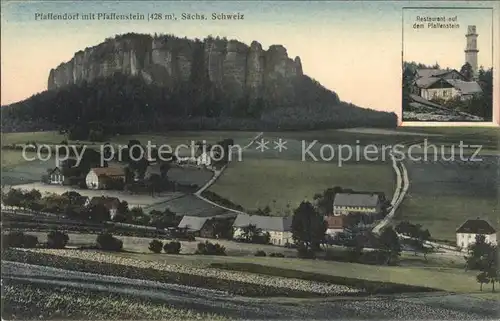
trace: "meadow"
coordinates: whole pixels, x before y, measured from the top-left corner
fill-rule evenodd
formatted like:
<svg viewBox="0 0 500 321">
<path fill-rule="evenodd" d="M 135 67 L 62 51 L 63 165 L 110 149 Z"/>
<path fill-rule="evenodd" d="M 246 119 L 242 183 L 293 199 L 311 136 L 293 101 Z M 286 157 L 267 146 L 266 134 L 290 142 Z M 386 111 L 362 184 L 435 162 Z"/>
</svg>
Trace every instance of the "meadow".
<svg viewBox="0 0 500 321">
<path fill-rule="evenodd" d="M 499 167 L 498 156 L 483 156 L 482 161 L 474 164 L 456 161 L 440 162 L 413 162 L 409 161 L 405 163 L 410 177 L 410 187 L 407 195 L 396 215 L 396 221 L 408 220 L 428 228 L 433 237 L 440 240 L 455 241 L 456 237 L 455 230 L 468 219 L 482 218 L 488 220 L 495 228 L 499 229 L 499 220 L 498 193 L 500 178 L 498 174 Z"/>
<path fill-rule="evenodd" d="M 304 162 L 299 160 L 285 159 L 254 159 L 246 158 L 241 162 L 236 162 L 231 165 L 209 190 L 222 196 L 248 210 L 254 210 L 270 206 L 272 215 L 284 216 L 297 207 L 304 200 L 313 201 L 313 196 L 317 193 L 322 193 L 325 189 L 336 186 L 358 190 L 384 192 L 390 199 L 394 189 L 394 172 L 389 164 L 348 164 L 340 167 L 335 164 L 321 162 Z"/>
<path fill-rule="evenodd" d="M 257 150 L 258 144 L 254 144 L 241 154 L 241 159 L 236 155 L 226 170 L 209 190 L 249 210 L 270 206 L 273 215 L 286 215 L 305 199 L 311 201 L 314 195 L 330 187 L 337 186 L 368 191 L 383 191 L 388 197 L 392 196 L 395 181 L 389 158 L 383 152 L 375 162 L 364 159 L 351 159 L 339 163 L 341 145 L 357 146 L 376 145 L 394 145 L 400 143 L 421 143 L 426 138 L 430 144 L 450 146 L 460 144 L 481 145 L 485 161 L 479 164 L 465 164 L 461 162 L 405 162 L 410 175 L 410 190 L 397 215 L 396 221 L 409 220 L 427 227 L 434 238 L 454 241 L 455 229 L 468 218 L 485 217 L 498 228 L 498 157 L 500 128 L 456 127 L 401 127 L 396 129 L 357 128 L 342 130 L 324 130 L 281 132 L 266 132 L 263 138 L 269 142 L 265 151 Z M 112 144 L 125 144 L 131 139 L 137 139 L 143 143 L 179 145 L 205 140 L 211 144 L 225 138 L 233 138 L 236 144 L 245 145 L 257 134 L 253 132 L 186 131 L 160 134 L 121 135 L 110 138 Z M 19 184 L 38 181 L 49 165 L 38 162 L 25 162 L 17 151 L 2 150 L 2 182 Z M 59 143 L 65 138 L 56 132 L 16 133 L 2 134 L 2 144 L 23 143 L 34 140 L 40 143 Z M 315 140 L 319 142 L 310 150 L 318 158 L 323 144 L 334 146 L 333 150 L 325 149 L 327 153 L 335 153 L 331 160 L 317 161 L 302 153 L 304 146 Z M 175 173 L 176 180 L 190 181 L 194 179 L 199 185 L 208 179 L 204 173 L 189 175 L 185 172 Z M 192 206 L 186 208 L 200 213 L 204 211 L 194 200 Z M 182 200 L 172 201 L 172 208 L 183 208 Z M 286 142 L 282 151 L 276 149 L 279 138 Z M 215 208 L 207 209 L 205 215 L 217 212 Z"/>
</svg>

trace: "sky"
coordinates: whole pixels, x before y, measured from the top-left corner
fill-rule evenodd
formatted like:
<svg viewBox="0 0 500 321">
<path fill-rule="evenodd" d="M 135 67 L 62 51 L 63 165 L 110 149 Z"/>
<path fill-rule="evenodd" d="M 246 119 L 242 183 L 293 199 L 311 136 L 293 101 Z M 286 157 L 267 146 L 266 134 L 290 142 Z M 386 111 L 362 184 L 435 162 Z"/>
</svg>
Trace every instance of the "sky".
<svg viewBox="0 0 500 321">
<path fill-rule="evenodd" d="M 1 2 L 1 105 L 22 100 L 46 89 L 50 69 L 71 59 L 76 51 L 99 44 L 106 38 L 129 32 L 144 33 L 166 33 L 189 38 L 203 38 L 209 35 L 236 39 L 249 44 L 254 40 L 259 41 L 265 49 L 273 44 L 283 44 L 287 49 L 289 57 L 300 56 L 304 73 L 320 82 L 325 87 L 336 92 L 342 100 L 350 102 L 362 107 L 394 112 L 401 116 L 401 65 L 403 48 L 408 59 L 458 68 L 463 64 L 465 41 L 464 26 L 470 24 L 477 25 L 479 36 L 479 65 L 491 66 L 492 56 L 489 43 L 494 38 L 498 49 L 500 10 L 499 2 L 422 1 L 416 3 L 420 6 L 494 7 L 496 16 L 494 29 L 495 37 L 491 34 L 492 18 L 479 10 L 468 13 L 461 9 L 447 10 L 446 15 L 457 15 L 461 26 L 459 30 L 449 31 L 411 30 L 407 21 L 411 18 L 410 14 L 403 14 L 403 6 L 415 6 L 416 2 L 400 1 L 385 2 L 381 1 L 286 2 L 270 1 L 265 2 L 253 1 L 236 2 L 138 1 L 124 2 L 104 1 L 100 2 L 86 1 L 7 1 Z M 244 13 L 244 19 L 236 21 L 218 21 L 214 20 L 196 21 L 96 21 L 45 21 L 35 20 L 35 13 L 144 13 L 175 13 L 178 17 L 183 13 Z M 422 10 L 422 15 L 437 14 L 438 10 Z M 494 57 L 499 57 L 493 64 L 498 65 L 500 58 L 498 51 Z M 405 46 L 402 45 L 403 30 L 405 30 Z"/>
<path fill-rule="evenodd" d="M 479 35 L 477 39 L 478 59 L 478 67 L 491 68 L 493 59 L 493 38 L 492 34 L 493 20 L 493 10 L 485 8 L 481 9 L 417 9 L 409 8 L 403 10 L 402 22 L 403 26 L 403 59 L 406 61 L 414 61 L 423 63 L 427 65 L 432 65 L 437 62 L 441 67 L 446 68 L 446 67 L 459 70 L 465 61 L 465 53 L 467 28 L 470 24 L 476 26 L 476 33 Z M 443 29 L 429 28 L 426 22 L 423 23 L 423 29 L 418 27 L 417 17 L 443 17 L 447 20 L 452 20 L 445 23 L 456 24 L 457 28 Z"/>
</svg>

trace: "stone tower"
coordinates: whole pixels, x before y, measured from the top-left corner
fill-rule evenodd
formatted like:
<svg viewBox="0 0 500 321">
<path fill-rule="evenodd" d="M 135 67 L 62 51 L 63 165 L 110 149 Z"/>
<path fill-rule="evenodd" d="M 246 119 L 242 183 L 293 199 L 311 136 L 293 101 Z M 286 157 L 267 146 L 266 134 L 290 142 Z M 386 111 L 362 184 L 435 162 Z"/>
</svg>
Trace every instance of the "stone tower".
<svg viewBox="0 0 500 321">
<path fill-rule="evenodd" d="M 467 30 L 466 39 L 467 39 L 466 43 L 465 56 L 465 62 L 471 65 L 474 77 L 475 79 L 478 75 L 478 54 L 479 50 L 477 48 L 477 39 L 478 35 L 476 32 L 476 26 L 470 25 Z"/>
</svg>

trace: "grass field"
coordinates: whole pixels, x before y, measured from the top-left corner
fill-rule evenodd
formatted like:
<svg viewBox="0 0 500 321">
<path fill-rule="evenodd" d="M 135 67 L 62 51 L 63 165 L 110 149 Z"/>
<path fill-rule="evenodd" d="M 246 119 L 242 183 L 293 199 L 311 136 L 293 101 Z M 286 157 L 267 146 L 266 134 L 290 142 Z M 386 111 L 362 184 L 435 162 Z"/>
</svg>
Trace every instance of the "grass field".
<svg viewBox="0 0 500 321">
<path fill-rule="evenodd" d="M 1 153 L 1 167 L 2 169 L 7 168 L 11 168 L 24 163 L 28 161 L 23 158 L 22 152 L 18 151 L 10 150 L 2 150 Z M 27 152 L 26 154 L 29 158 L 33 158 L 37 154 L 32 152 Z"/>
<path fill-rule="evenodd" d="M 488 220 L 495 228 L 498 228 L 498 200 L 494 198 L 483 199 L 485 198 L 453 196 L 428 195 L 410 194 L 403 203 L 396 217 L 395 223 L 405 220 L 416 224 L 420 224 L 430 231 L 432 237 L 441 240 L 456 241 L 456 229 L 468 219 L 474 219 L 477 217 Z"/>
<path fill-rule="evenodd" d="M 492 151 L 499 152 L 500 133 L 500 129 L 492 127 L 483 128 L 473 127 L 400 127 L 396 129 L 375 129 L 365 128 L 342 130 L 322 130 L 302 132 L 277 132 L 272 134 L 283 138 L 312 141 L 317 140 L 322 143 L 335 144 L 356 144 L 365 145 L 369 144 L 382 145 L 392 145 L 403 142 L 424 141 L 422 140 L 427 139 L 429 143 L 448 146 L 453 144 L 458 145 L 462 140 L 465 145 L 479 145 L 483 146 L 483 151 L 487 152 Z"/>
<path fill-rule="evenodd" d="M 154 302 L 154 300 L 120 294 L 53 285 L 38 284 L 34 283 L 30 284 L 12 280 L 5 280 L 2 289 L 2 316 L 10 320 L 21 319 L 53 319 L 66 320 L 73 319 L 106 320 L 140 319 L 157 320 L 226 320 L 222 316 L 206 313 L 200 313 L 185 309 L 172 308 L 163 301 Z"/>
<path fill-rule="evenodd" d="M 66 139 L 66 135 L 60 134 L 56 131 L 45 131 L 41 132 L 27 132 L 5 133 L 1 134 L 2 141 L 1 139 L 2 146 L 6 145 L 17 144 L 24 144 L 28 142 L 35 142 L 38 144 L 58 144 L 62 141 Z"/>
<path fill-rule="evenodd" d="M 396 221 L 408 220 L 414 223 L 418 223 L 429 229 L 430 233 L 435 239 L 452 241 L 456 240 L 455 230 L 466 220 L 480 217 L 488 220 L 495 228 L 499 228 L 498 203 L 499 181 L 498 171 L 499 167 L 498 156 L 483 157 L 483 161 L 478 164 L 468 164 L 455 161 L 447 162 L 405 162 L 410 177 L 410 186 L 406 197 L 396 215 Z"/>
<path fill-rule="evenodd" d="M 288 207 L 292 210 L 296 208 L 301 201 L 306 200 L 312 201 L 314 194 L 323 192 L 327 188 L 337 186 L 359 190 L 383 191 L 391 198 L 394 187 L 393 178 L 394 174 L 389 164 L 350 164 L 339 167 L 334 164 L 310 162 L 303 162 L 299 160 L 279 159 L 244 159 L 244 162 L 234 162 L 230 166 L 213 186 L 210 190 L 249 210 L 270 206 L 273 214 L 278 215 L 284 215 Z"/>
<path fill-rule="evenodd" d="M 475 278 L 477 272 L 473 271 L 466 272 L 462 269 L 437 267 L 407 267 L 379 266 L 331 261 L 264 257 L 241 257 L 227 256 L 223 257 L 194 255 L 176 255 L 121 253 L 110 253 L 109 255 L 168 264 L 177 264 L 201 267 L 212 267 L 216 264 L 224 264 L 229 270 L 233 266 L 237 269 L 238 264 L 250 264 L 262 266 L 257 268 L 259 273 L 275 275 L 285 275 L 278 270 L 285 269 L 301 272 L 314 273 L 325 275 L 361 279 L 372 281 L 387 282 L 440 289 L 444 291 L 464 293 L 475 293 L 480 291 Z M 490 288 L 485 286 L 486 291 Z"/>
</svg>

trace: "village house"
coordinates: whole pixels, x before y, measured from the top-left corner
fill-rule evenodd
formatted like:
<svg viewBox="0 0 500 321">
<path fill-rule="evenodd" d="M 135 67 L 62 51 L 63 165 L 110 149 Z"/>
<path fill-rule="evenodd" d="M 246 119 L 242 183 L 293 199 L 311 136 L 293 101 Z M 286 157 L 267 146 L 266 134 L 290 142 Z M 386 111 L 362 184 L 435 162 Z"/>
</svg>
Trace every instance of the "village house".
<svg viewBox="0 0 500 321">
<path fill-rule="evenodd" d="M 211 158 L 208 152 L 203 152 L 196 158 L 196 162 L 197 166 L 203 166 L 207 167 L 211 165 Z"/>
<path fill-rule="evenodd" d="M 200 217 L 184 215 L 178 225 L 178 229 L 186 232 L 195 236 L 210 238 L 212 235 L 210 226 L 209 222 L 212 217 Z"/>
<path fill-rule="evenodd" d="M 482 90 L 479 84 L 475 81 L 469 81 L 461 74 L 457 70 L 423 69 L 416 70 L 412 92 L 417 95 L 418 95 L 427 100 L 438 99 L 449 100 L 458 97 L 463 100 L 472 98 L 474 95 L 482 93 Z"/>
<path fill-rule="evenodd" d="M 253 225 L 264 233 L 269 233 L 270 237 L 270 243 L 281 246 L 293 243 L 291 228 L 292 222 L 292 217 L 283 217 L 265 216 L 242 214 L 238 214 L 233 225 L 234 232 L 233 233 L 233 238 L 237 239 L 241 238 L 244 232 L 244 228 L 250 225 Z"/>
<path fill-rule="evenodd" d="M 354 214 L 356 213 L 363 214 L 368 214 L 376 218 L 382 213 L 383 207 L 384 197 L 379 193 L 336 193 L 333 204 L 333 216 Z"/>
<path fill-rule="evenodd" d="M 348 223 L 348 217 L 347 215 L 343 215 L 333 216 L 329 215 L 331 216 L 325 216 L 324 218 L 327 223 L 327 227 L 326 234 L 332 237 L 340 233 L 345 233 L 349 234 L 351 231 L 349 227 L 350 227 Z"/>
<path fill-rule="evenodd" d="M 93 197 L 86 202 L 85 206 L 88 207 L 97 205 L 101 204 L 109 210 L 111 220 L 114 220 L 113 219 L 117 213 L 120 204 L 120 200 L 119 199 L 115 197 L 110 197 L 102 196 L 100 197 Z"/>
<path fill-rule="evenodd" d="M 125 182 L 125 170 L 121 167 L 102 167 L 100 168 L 91 168 L 86 176 L 85 180 L 86 184 L 89 189 L 104 189 L 108 188 L 112 181 L 118 181 Z"/>
<path fill-rule="evenodd" d="M 464 250 L 468 249 L 470 245 L 475 243 L 476 237 L 478 235 L 485 235 L 485 242 L 495 245 L 497 244 L 497 240 L 496 231 L 494 227 L 490 223 L 485 220 L 478 218 L 474 219 L 470 219 L 464 222 L 456 231 L 456 238 L 457 246 Z"/>
<path fill-rule="evenodd" d="M 160 177 L 162 177 L 163 173 L 161 169 L 161 165 L 159 164 L 152 164 L 154 165 L 149 165 L 146 170 L 144 175 L 144 179 L 147 180 L 151 179 L 151 177 L 156 175 Z"/>
<path fill-rule="evenodd" d="M 49 171 L 48 176 L 48 183 L 51 184 L 62 185 L 64 181 L 64 176 L 61 169 L 58 167 L 55 168 Z"/>
</svg>

